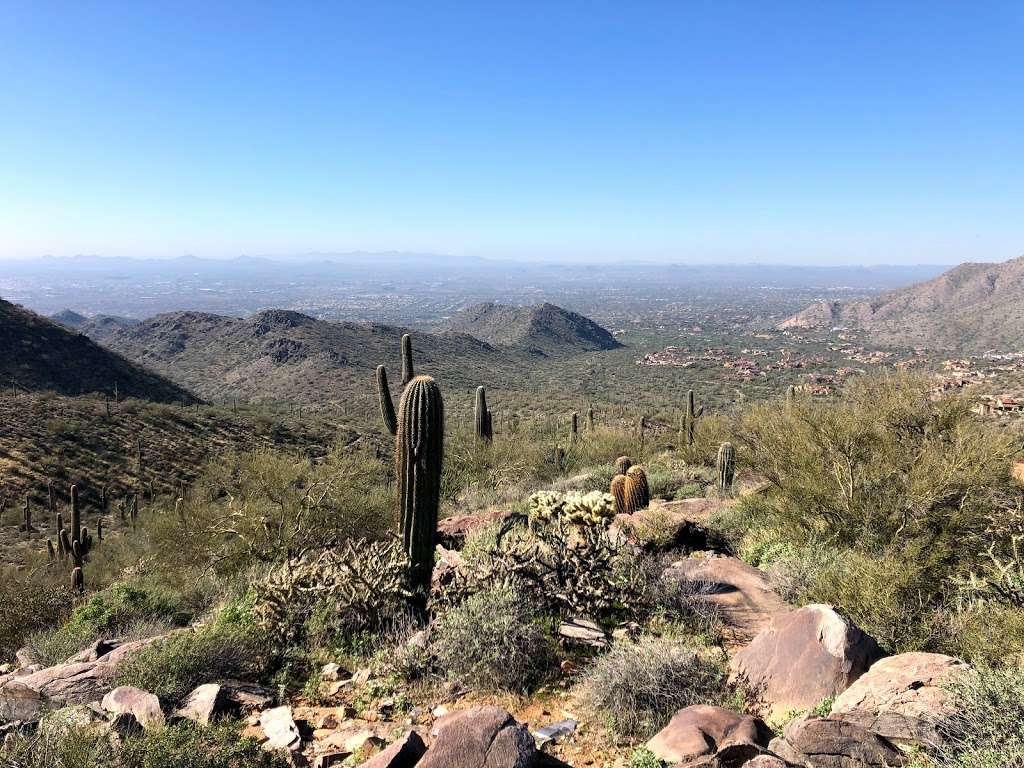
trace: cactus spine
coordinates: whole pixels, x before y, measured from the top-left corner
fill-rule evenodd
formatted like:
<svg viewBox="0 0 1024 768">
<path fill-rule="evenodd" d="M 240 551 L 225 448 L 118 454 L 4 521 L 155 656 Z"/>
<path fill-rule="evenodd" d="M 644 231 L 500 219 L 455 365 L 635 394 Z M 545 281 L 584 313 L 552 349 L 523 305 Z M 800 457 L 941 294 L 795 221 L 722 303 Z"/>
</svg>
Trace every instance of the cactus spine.
<svg viewBox="0 0 1024 768">
<path fill-rule="evenodd" d="M 733 484 L 735 469 L 735 450 L 733 446 L 730 442 L 725 442 L 720 445 L 717 457 L 718 485 L 719 490 L 723 492 L 727 492 L 731 490 Z"/>
<path fill-rule="evenodd" d="M 695 408 L 695 394 L 693 390 L 688 390 L 686 411 L 684 413 L 684 422 L 686 430 L 687 444 L 691 446 L 695 443 L 696 423 L 705 410 L 703 404 L 699 408 Z"/>
<path fill-rule="evenodd" d="M 400 383 L 405 386 L 414 379 L 413 355 L 411 337 L 409 334 L 404 334 L 401 339 L 402 378 Z"/>
<path fill-rule="evenodd" d="M 475 433 L 477 440 L 487 442 L 491 440 L 493 435 L 492 431 L 491 418 L 487 405 L 485 387 L 481 385 L 476 388 L 474 411 Z"/>
<path fill-rule="evenodd" d="M 440 494 L 444 431 L 444 412 L 441 391 L 434 379 L 428 376 L 420 376 L 412 379 L 404 390 L 399 406 L 395 456 L 399 513 L 404 546 L 410 561 L 412 585 L 417 592 L 417 601 L 421 609 L 425 609 L 431 585 Z"/>
<path fill-rule="evenodd" d="M 397 434 L 397 419 L 393 402 L 388 383 L 386 369 L 385 365 L 378 365 L 376 371 L 376 381 L 380 413 L 385 426 L 389 433 L 393 436 Z"/>
</svg>

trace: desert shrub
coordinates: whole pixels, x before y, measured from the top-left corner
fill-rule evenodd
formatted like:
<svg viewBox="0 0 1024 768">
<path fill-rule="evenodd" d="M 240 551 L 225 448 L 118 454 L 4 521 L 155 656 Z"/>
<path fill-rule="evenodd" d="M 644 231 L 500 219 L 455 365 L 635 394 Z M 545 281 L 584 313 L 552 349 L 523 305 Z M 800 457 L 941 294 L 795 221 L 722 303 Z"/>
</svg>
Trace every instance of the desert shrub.
<svg viewBox="0 0 1024 768">
<path fill-rule="evenodd" d="M 272 650 L 264 633 L 257 628 L 249 606 L 243 603 L 228 603 L 211 622 L 173 635 L 150 645 L 121 665 L 115 679 L 115 685 L 132 685 L 154 693 L 168 706 L 178 706 L 195 687 L 211 680 L 231 678 L 254 679 L 263 675 L 273 661 Z"/>
<path fill-rule="evenodd" d="M 721 614 L 717 606 L 706 599 L 707 595 L 711 594 L 714 588 L 710 582 L 689 579 L 676 569 L 667 568 L 652 580 L 650 600 L 652 610 L 668 621 L 682 625 L 688 633 L 710 639 L 717 636 L 722 624 Z"/>
<path fill-rule="evenodd" d="M 961 657 L 974 664 L 989 665 L 1015 664 L 1024 666 L 1024 611 L 1010 607 L 995 605 L 979 607 L 949 607 L 937 612 L 938 637 L 935 651 Z"/>
<path fill-rule="evenodd" d="M 52 715 L 43 719 L 35 731 L 15 730 L 8 734 L 0 748 L 0 768 L 101 768 L 115 765 L 115 753 L 105 732 L 99 729 L 70 726 L 57 715 Z"/>
<path fill-rule="evenodd" d="M 10 568 L 2 568 L 0 575 L 0 658 L 11 658 L 31 634 L 57 624 L 67 616 L 73 604 L 73 597 L 67 582 L 62 579 L 58 581 L 51 568 L 43 568 L 26 572 Z"/>
<path fill-rule="evenodd" d="M 551 671 L 555 658 L 549 633 L 542 623 L 541 608 L 529 596 L 509 587 L 503 587 L 478 593 L 440 617 L 432 631 L 431 650 L 441 671 L 454 679 L 466 682 L 480 689 L 523 692 L 530 690 Z"/>
<path fill-rule="evenodd" d="M 631 753 L 628 766 L 631 768 L 663 768 L 667 764 L 659 759 L 651 750 L 646 747 L 638 747 Z"/>
<path fill-rule="evenodd" d="M 1000 768 L 1024 765 L 1024 730 L 1020 727 L 1024 720 L 1024 671 L 1020 668 L 1002 668 L 978 667 L 957 677 L 949 687 L 955 702 L 952 716 L 940 726 L 946 742 L 935 759 L 938 765 L 948 768 Z"/>
<path fill-rule="evenodd" d="M 676 711 L 684 707 L 700 703 L 723 703 L 727 698 L 724 659 L 705 649 L 697 650 L 674 640 L 646 636 L 635 642 L 615 643 L 608 652 L 598 657 L 583 673 L 577 692 L 581 705 L 604 722 L 615 736 L 622 738 L 647 738 L 664 726 Z"/>
<path fill-rule="evenodd" d="M 28 640 L 29 647 L 43 665 L 51 665 L 65 660 L 98 639 L 105 637 L 135 638 L 154 635 L 172 626 L 186 624 L 193 616 L 180 595 L 161 586 L 141 579 L 135 581 L 118 583 L 89 597 L 74 608 L 66 622 L 58 628 L 35 633 Z"/>
<path fill-rule="evenodd" d="M 718 450 L 722 442 L 730 441 L 735 431 L 736 425 L 731 414 L 706 412 L 697 422 L 694 442 L 692 446 L 687 444 L 684 435 L 680 442 L 679 454 L 689 463 L 700 465 L 714 465 Z"/>
<path fill-rule="evenodd" d="M 289 764 L 284 758 L 267 751 L 253 740 L 240 738 L 237 725 L 228 723 L 205 727 L 197 726 L 191 723 L 181 723 L 157 730 L 147 731 L 139 736 L 126 739 L 119 752 L 119 766 L 126 768 L 241 768 L 284 768 Z"/>
</svg>

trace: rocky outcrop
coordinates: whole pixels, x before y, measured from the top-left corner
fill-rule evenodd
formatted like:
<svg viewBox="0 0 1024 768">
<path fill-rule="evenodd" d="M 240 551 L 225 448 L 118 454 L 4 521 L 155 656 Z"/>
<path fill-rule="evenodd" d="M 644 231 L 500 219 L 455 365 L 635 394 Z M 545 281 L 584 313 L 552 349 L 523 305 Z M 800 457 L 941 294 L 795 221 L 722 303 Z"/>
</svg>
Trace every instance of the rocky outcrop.
<svg viewBox="0 0 1024 768">
<path fill-rule="evenodd" d="M 0 721 L 7 720 L 33 721 L 38 719 L 42 710 L 100 701 L 109 690 L 120 663 L 154 640 L 154 638 L 126 643 L 111 641 L 98 641 L 64 663 L 28 672 L 19 671 L 0 677 Z"/>
<path fill-rule="evenodd" d="M 811 709 L 827 698 L 836 696 L 844 691 L 864 673 L 883 654 L 874 639 L 826 605 L 816 604 L 775 616 L 750 644 L 736 653 L 729 666 L 733 679 L 745 683 L 770 715 L 777 717 L 792 711 Z"/>
<path fill-rule="evenodd" d="M 831 714 L 875 732 L 898 744 L 934 747 L 940 744 L 941 736 L 937 727 L 950 713 L 950 693 L 943 687 L 960 673 L 968 669 L 968 665 L 957 659 L 940 654 L 912 652 L 881 659 L 835 700 L 831 709 Z"/>
<path fill-rule="evenodd" d="M 726 751 L 735 757 L 744 754 L 749 758 L 757 756 L 768 744 L 772 735 L 770 729 L 758 718 L 736 713 L 720 707 L 707 705 L 694 705 L 678 711 L 666 727 L 647 742 L 647 747 L 657 758 L 675 765 L 689 766 L 701 758 L 716 757 Z"/>
<path fill-rule="evenodd" d="M 207 683 L 199 686 L 191 692 L 182 706 L 174 714 L 175 718 L 186 719 L 201 725 L 208 725 L 226 714 L 239 711 L 240 707 L 230 699 L 228 690 L 222 685 L 215 683 Z"/>
<path fill-rule="evenodd" d="M 418 764 L 417 768 L 524 768 L 532 766 L 536 751 L 534 741 L 527 729 L 504 710 L 496 707 L 478 707 L 448 716 L 440 726 L 434 744 Z"/>
<path fill-rule="evenodd" d="M 773 589 L 766 575 L 761 571 L 734 557 L 701 554 L 673 563 L 671 568 L 687 580 L 702 585 L 701 598 L 716 608 L 729 633 L 728 639 L 733 644 L 745 644 L 770 624 L 772 617 L 789 610 L 789 607 Z"/>
<path fill-rule="evenodd" d="M 905 765 L 906 759 L 901 751 L 888 740 L 856 724 L 838 719 L 811 717 L 805 715 L 797 718 L 787 725 L 782 736 L 771 741 L 768 750 L 789 763 L 807 768 L 892 768 Z"/>
</svg>

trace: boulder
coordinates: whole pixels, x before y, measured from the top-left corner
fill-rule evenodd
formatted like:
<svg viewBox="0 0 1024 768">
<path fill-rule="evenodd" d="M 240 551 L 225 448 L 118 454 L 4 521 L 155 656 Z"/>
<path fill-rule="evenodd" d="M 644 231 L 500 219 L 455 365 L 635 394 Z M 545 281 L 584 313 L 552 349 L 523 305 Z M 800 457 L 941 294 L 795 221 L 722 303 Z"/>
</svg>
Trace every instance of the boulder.
<svg viewBox="0 0 1024 768">
<path fill-rule="evenodd" d="M 840 694 L 854 682 L 883 654 L 875 640 L 826 605 L 816 604 L 779 614 L 745 647 L 735 654 L 729 666 L 733 679 L 745 682 L 771 715 L 778 717 L 792 711 L 812 709 L 823 700 Z"/>
<path fill-rule="evenodd" d="M 592 620 L 581 618 L 570 618 L 561 622 L 558 628 L 558 636 L 563 640 L 571 644 L 584 645 L 597 648 L 604 648 L 608 646 L 608 637 L 602 628 Z"/>
<path fill-rule="evenodd" d="M 393 742 L 382 751 L 362 764 L 362 768 L 413 768 L 427 751 L 426 746 L 419 734 L 414 731 L 410 731 Z"/>
<path fill-rule="evenodd" d="M 452 550 L 461 548 L 470 534 L 477 530 L 495 523 L 504 521 L 513 515 L 512 510 L 491 508 L 487 510 L 468 514 L 449 517 L 438 521 L 437 528 L 437 541 L 446 549 Z"/>
<path fill-rule="evenodd" d="M 281 706 L 263 711 L 259 718 L 259 723 L 267 740 L 265 746 L 271 750 L 282 749 L 293 751 L 301 748 L 302 738 L 298 727 L 292 716 L 292 710 L 290 706 Z"/>
<path fill-rule="evenodd" d="M 238 706 L 229 699 L 227 690 L 217 683 L 210 683 L 199 686 L 190 693 L 182 707 L 175 711 L 174 717 L 189 720 L 201 725 L 209 725 L 217 719 L 231 711 L 237 711 Z"/>
<path fill-rule="evenodd" d="M 526 728 L 501 708 L 484 706 L 463 711 L 449 717 L 439 730 L 434 744 L 418 764 L 416 768 L 528 768 L 532 765 L 536 752 L 533 738 Z"/>
<path fill-rule="evenodd" d="M 950 695 L 944 686 L 960 673 L 970 668 L 963 661 L 941 654 L 912 652 L 881 659 L 833 702 L 831 714 L 875 732 L 898 744 L 934 747 L 941 745 L 941 736 L 937 727 L 950 713 Z"/>
<path fill-rule="evenodd" d="M 766 754 L 762 754 L 742 764 L 742 768 L 787 768 L 791 765 L 775 755 Z"/>
<path fill-rule="evenodd" d="M 892 768 L 905 765 L 906 759 L 903 753 L 888 740 L 856 724 L 838 719 L 813 717 L 805 715 L 797 718 L 787 725 L 782 737 L 773 739 L 769 746 L 770 751 L 787 762 L 808 768 Z"/>
<path fill-rule="evenodd" d="M 666 727 L 647 742 L 647 748 L 658 758 L 669 763 L 688 765 L 698 758 L 717 755 L 724 750 L 741 746 L 756 748 L 751 753 L 756 754 L 768 745 L 772 735 L 765 723 L 758 718 L 733 712 L 720 707 L 708 705 L 693 705 L 680 710 L 676 713 Z"/>
<path fill-rule="evenodd" d="M 791 609 L 774 590 L 765 573 L 734 557 L 704 554 L 693 556 L 672 564 L 671 568 L 683 578 L 701 585 L 701 597 L 717 609 L 730 635 L 727 639 L 734 645 L 748 642 L 770 624 L 772 617 Z"/>
<path fill-rule="evenodd" d="M 133 686 L 118 686 L 105 695 L 102 701 L 102 708 L 114 716 L 127 713 L 133 715 L 137 722 L 145 729 L 160 728 L 166 723 L 158 698 L 151 693 Z"/>
<path fill-rule="evenodd" d="M 266 708 L 273 702 L 274 692 L 268 688 L 255 683 L 237 680 L 222 680 L 220 685 L 228 700 L 234 706 L 243 714 L 248 714 Z"/>
</svg>

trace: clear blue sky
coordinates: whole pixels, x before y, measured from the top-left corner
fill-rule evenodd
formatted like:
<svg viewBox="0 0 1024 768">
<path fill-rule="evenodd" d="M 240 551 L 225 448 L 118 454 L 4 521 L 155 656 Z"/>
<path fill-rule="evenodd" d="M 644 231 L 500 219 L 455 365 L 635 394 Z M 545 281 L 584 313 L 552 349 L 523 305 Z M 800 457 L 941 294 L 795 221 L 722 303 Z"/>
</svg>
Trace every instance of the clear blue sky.
<svg viewBox="0 0 1024 768">
<path fill-rule="evenodd" d="M 146 256 L 267 254 L 394 249 L 514 258 L 877 263 L 1001 260 L 1024 253 L 1024 2 L 1010 2 L 572 2 L 238 2 L 0 2 L 0 257 L 87 253 Z"/>
</svg>

